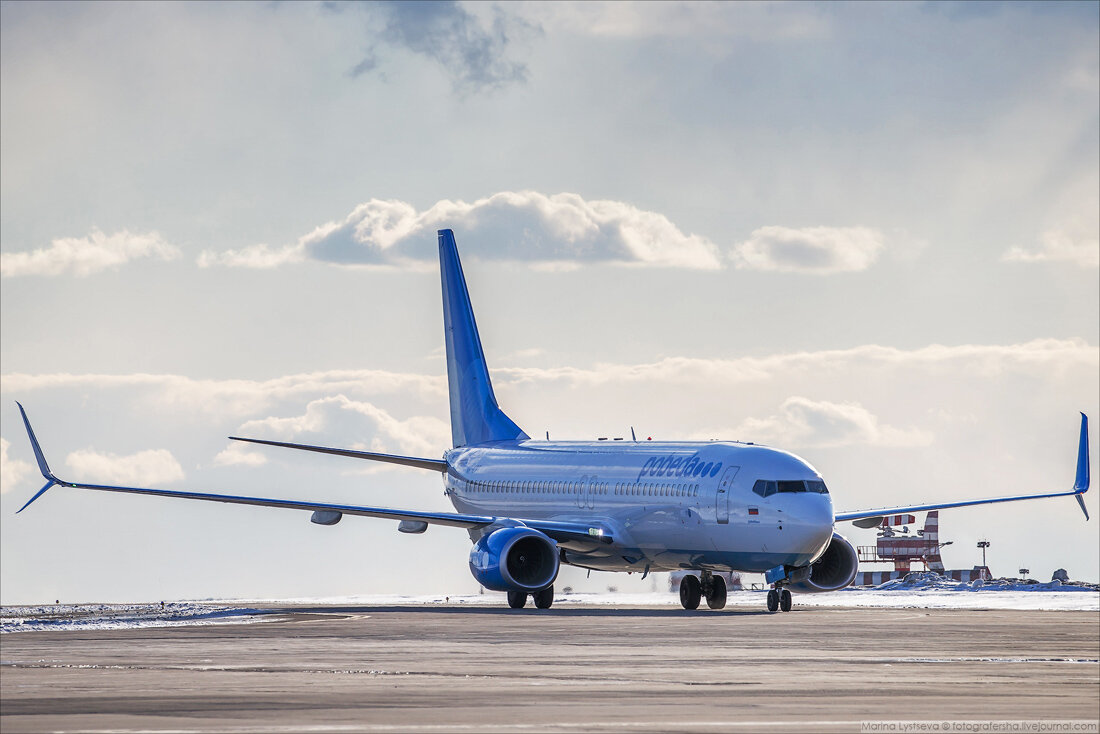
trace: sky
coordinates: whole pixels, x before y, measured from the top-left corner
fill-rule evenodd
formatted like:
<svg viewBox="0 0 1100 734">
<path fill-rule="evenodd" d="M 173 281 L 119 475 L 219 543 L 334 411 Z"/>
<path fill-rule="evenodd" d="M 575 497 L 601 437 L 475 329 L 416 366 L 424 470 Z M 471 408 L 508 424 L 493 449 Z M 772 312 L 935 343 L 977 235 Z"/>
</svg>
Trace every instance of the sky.
<svg viewBox="0 0 1100 734">
<path fill-rule="evenodd" d="M 14 401 L 24 404 L 55 473 L 74 480 L 449 511 L 436 473 L 231 443 L 229 434 L 439 458 L 450 442 L 435 230 L 454 229 L 500 405 L 529 435 L 578 440 L 607 436 L 760 441 L 796 452 L 823 473 L 837 510 L 1064 490 L 1073 486 L 1079 411 L 1090 416 L 1093 476 L 1100 449 L 1100 5 L 1093 3 L 1 3 L 0 23 L 0 600 L 7 603 L 332 596 L 377 593 L 476 593 L 464 531 L 436 526 L 420 537 L 398 534 L 394 522 L 352 517 L 331 528 L 309 524 L 307 513 L 53 489 L 18 517 L 14 513 L 42 485 Z M 1100 578 L 1100 491 L 1088 493 L 1089 523 L 1070 498 L 943 511 L 940 525 L 949 569 L 979 564 L 978 540 L 987 538 L 993 574 Z M 650 589 L 659 579 L 564 570 L 557 584 L 583 589 Z M 837 527 L 856 544 L 873 544 L 874 531 Z"/>
</svg>

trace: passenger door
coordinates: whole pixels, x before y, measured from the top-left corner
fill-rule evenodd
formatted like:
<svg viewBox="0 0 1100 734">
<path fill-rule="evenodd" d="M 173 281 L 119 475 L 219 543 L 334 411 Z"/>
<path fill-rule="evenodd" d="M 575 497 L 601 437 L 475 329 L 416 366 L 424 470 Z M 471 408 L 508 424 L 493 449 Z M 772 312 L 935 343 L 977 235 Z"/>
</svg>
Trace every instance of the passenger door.
<svg viewBox="0 0 1100 734">
<path fill-rule="evenodd" d="M 716 516 L 718 524 L 729 524 L 729 496 L 732 489 L 733 481 L 738 472 L 740 467 L 733 466 L 727 468 L 723 474 L 717 489 L 716 496 Z"/>
</svg>

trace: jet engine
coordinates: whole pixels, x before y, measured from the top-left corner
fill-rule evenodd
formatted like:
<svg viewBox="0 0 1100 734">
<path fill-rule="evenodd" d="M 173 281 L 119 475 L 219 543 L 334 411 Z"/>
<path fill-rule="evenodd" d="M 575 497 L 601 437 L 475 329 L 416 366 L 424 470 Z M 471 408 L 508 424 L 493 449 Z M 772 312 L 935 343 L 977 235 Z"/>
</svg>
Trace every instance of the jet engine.
<svg viewBox="0 0 1100 734">
<path fill-rule="evenodd" d="M 797 579 L 787 586 L 791 591 L 805 593 L 815 593 L 839 590 L 849 585 L 855 578 L 858 566 L 858 556 L 856 550 L 848 540 L 835 532 L 830 543 L 820 558 L 801 571 L 809 570 L 800 580 L 797 571 L 791 575 Z"/>
<path fill-rule="evenodd" d="M 556 578 L 559 568 L 559 555 L 555 542 L 543 533 L 527 527 L 505 527 L 481 537 L 472 548 L 469 561 L 470 571 L 481 585 L 490 590 L 535 592 L 550 586 Z"/>
</svg>

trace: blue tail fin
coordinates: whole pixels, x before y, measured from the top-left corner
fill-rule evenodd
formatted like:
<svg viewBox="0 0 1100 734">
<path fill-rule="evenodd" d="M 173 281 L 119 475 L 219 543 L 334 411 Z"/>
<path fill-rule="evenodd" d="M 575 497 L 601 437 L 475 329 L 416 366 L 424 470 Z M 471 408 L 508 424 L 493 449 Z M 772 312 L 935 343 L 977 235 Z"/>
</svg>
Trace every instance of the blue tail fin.
<svg viewBox="0 0 1100 734">
<path fill-rule="evenodd" d="M 450 229 L 438 231 L 451 419 L 453 443 L 455 447 L 475 445 L 492 441 L 524 439 L 530 438 L 498 406 L 492 387 L 453 233 Z"/>
</svg>

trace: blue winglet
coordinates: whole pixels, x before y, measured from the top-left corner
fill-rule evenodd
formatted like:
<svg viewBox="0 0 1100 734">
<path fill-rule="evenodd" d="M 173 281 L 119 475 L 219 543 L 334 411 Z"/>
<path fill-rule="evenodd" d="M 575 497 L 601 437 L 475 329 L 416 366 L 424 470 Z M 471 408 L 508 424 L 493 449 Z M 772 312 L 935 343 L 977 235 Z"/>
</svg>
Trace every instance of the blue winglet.
<svg viewBox="0 0 1100 734">
<path fill-rule="evenodd" d="M 31 426 L 23 406 L 17 402 L 27 433 L 41 473 L 47 479 L 47 483 L 25 504 L 18 510 L 16 514 L 20 513 L 36 500 L 50 488 L 55 485 L 63 485 L 64 483 L 53 475 L 49 468 L 41 448 Z"/>
<path fill-rule="evenodd" d="M 1081 426 L 1077 468 L 1074 488 L 1075 498 L 1088 521 L 1089 515 L 1082 496 L 1089 488 L 1090 484 L 1089 450 L 1088 439 L 1088 420 L 1086 415 L 1081 413 Z"/>
</svg>

